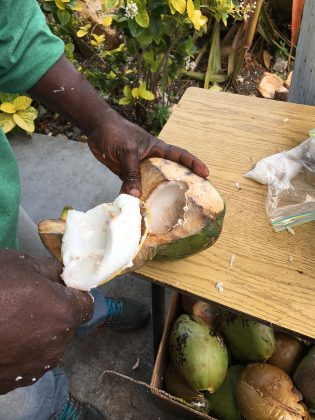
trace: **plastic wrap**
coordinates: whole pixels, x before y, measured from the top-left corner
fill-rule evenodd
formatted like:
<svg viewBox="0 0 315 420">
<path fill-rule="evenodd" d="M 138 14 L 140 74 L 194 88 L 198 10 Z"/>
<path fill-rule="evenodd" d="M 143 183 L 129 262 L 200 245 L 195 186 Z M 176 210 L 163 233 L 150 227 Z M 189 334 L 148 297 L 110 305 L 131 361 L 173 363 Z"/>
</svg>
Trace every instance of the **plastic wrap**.
<svg viewBox="0 0 315 420">
<path fill-rule="evenodd" d="M 268 193 L 266 207 L 268 216 L 275 231 L 280 231 L 296 225 L 315 220 L 315 129 L 310 132 L 310 138 L 291 150 L 279 153 L 265 158 L 258 162 L 254 168 L 245 175 L 246 176 L 262 184 L 268 185 Z"/>
</svg>

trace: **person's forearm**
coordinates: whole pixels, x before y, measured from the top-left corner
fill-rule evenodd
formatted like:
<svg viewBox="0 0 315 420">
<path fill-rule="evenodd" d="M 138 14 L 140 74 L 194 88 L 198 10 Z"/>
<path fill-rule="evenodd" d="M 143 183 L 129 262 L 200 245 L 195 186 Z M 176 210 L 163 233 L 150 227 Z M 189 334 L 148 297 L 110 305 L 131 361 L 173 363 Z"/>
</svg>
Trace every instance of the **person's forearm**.
<svg viewBox="0 0 315 420">
<path fill-rule="evenodd" d="M 64 56 L 27 92 L 35 99 L 40 100 L 43 104 L 57 112 L 62 116 L 70 121 L 79 128 L 87 135 L 97 125 L 101 122 L 105 123 L 113 111 L 105 101 L 90 84 L 75 68 Z"/>
</svg>

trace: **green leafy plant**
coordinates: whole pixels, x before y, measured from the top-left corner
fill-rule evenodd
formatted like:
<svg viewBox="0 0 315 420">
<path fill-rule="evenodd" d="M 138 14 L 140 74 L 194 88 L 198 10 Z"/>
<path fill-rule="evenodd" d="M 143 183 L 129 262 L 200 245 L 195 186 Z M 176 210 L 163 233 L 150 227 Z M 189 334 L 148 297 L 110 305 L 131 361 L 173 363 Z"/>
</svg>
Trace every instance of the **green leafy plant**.
<svg viewBox="0 0 315 420">
<path fill-rule="evenodd" d="M 136 87 L 132 89 L 127 85 L 125 86 L 123 91 L 124 95 L 124 97 L 119 100 L 119 104 L 122 105 L 128 105 L 140 98 L 150 101 L 154 100 L 154 94 L 150 91 L 146 89 L 146 82 L 141 81 L 139 85 L 139 87 Z"/>
<path fill-rule="evenodd" d="M 79 11 L 80 7 L 79 3 L 75 0 L 40 0 L 40 4 L 41 3 L 45 11 L 53 13 L 55 15 L 57 22 L 64 26 L 71 23 L 72 11 Z"/>
<path fill-rule="evenodd" d="M 158 115 L 161 109 L 169 109 L 179 98 L 181 79 L 193 79 L 203 82 L 203 86 L 208 89 L 214 84 L 227 82 L 235 79 L 240 69 L 246 49 L 250 47 L 258 24 L 263 0 L 101 0 L 102 10 L 101 18 L 87 17 L 86 13 L 81 14 L 79 4 L 74 0 L 38 0 L 49 17 L 48 21 L 53 31 L 65 40 L 67 56 L 101 93 L 110 103 L 131 106 L 137 111 L 142 108 L 141 114 L 146 113 L 145 121 L 153 121 L 152 115 Z M 223 38 L 229 40 L 230 50 L 227 63 L 222 61 L 221 48 Z M 108 47 L 108 31 L 113 31 L 120 42 L 113 47 Z M 208 53 L 207 64 L 202 57 Z M 197 67 L 204 68 L 206 63 L 206 71 L 202 72 Z M 156 117 L 154 125 L 160 119 Z"/>
<path fill-rule="evenodd" d="M 16 125 L 27 132 L 34 132 L 35 128 L 34 121 L 38 115 L 37 110 L 31 106 L 32 100 L 30 97 L 24 95 L 4 93 L 0 92 L 0 126 L 5 133 L 10 132 Z"/>
</svg>

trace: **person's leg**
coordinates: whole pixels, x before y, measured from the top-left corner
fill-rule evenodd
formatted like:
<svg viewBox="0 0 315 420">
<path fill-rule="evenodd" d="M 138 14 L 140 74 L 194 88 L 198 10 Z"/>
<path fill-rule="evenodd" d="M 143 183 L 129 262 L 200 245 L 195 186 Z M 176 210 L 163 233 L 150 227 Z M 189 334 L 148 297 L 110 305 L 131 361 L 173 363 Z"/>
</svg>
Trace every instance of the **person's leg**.
<svg viewBox="0 0 315 420">
<path fill-rule="evenodd" d="M 91 404 L 78 401 L 75 397 L 69 394 L 67 377 L 62 368 L 55 368 L 44 375 L 32 386 L 18 388 L 4 395 L 0 395 L 0 419 L 3 420 L 65 420 L 105 420 L 105 418 L 99 410 Z"/>
<path fill-rule="evenodd" d="M 150 318 L 150 314 L 144 305 L 130 298 L 108 298 L 103 296 L 102 292 L 98 289 L 92 289 L 90 292 L 94 299 L 94 313 L 92 318 L 88 322 L 77 328 L 76 335 L 81 336 L 85 336 L 98 331 L 103 328 L 110 327 L 114 332 L 124 333 L 138 329 L 145 325 Z"/>
<path fill-rule="evenodd" d="M 48 372 L 39 379 L 34 385 L 18 388 L 4 395 L 0 395 L 0 419 L 11 420 L 46 420 L 60 412 L 68 399 L 68 380 L 63 370 L 58 367 Z"/>
</svg>

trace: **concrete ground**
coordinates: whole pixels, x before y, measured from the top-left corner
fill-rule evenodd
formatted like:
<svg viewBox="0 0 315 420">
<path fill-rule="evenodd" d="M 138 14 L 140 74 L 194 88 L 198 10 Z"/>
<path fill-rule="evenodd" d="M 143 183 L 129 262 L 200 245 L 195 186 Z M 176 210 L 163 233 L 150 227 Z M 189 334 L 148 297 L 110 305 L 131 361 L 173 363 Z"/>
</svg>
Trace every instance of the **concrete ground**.
<svg viewBox="0 0 315 420">
<path fill-rule="evenodd" d="M 152 323 L 150 322 L 143 330 L 123 335 L 107 330 L 86 338 L 74 339 L 64 357 L 62 363 L 70 378 L 70 389 L 75 395 L 96 405 L 103 411 L 107 418 L 114 420 L 151 419 L 171 420 L 180 417 L 175 417 L 157 408 L 153 402 L 147 387 L 131 382 L 128 378 L 118 377 L 112 374 L 105 375 L 103 385 L 101 380 L 104 370 L 111 370 L 149 384 L 153 367 L 152 338 Z M 62 139 L 34 134 L 32 138 L 25 136 L 14 137 L 10 141 L 19 164 L 22 188 L 21 204 L 30 216 L 36 223 L 45 218 L 58 218 L 64 205 L 69 205 L 79 210 L 86 210 L 103 202 L 111 202 L 117 195 L 121 185 L 120 180 L 94 158 L 86 145 Z M 150 282 L 139 278 L 134 275 L 127 275 L 115 279 L 101 288 L 107 296 L 123 296 L 135 298 L 150 307 L 151 301 Z M 139 358 L 139 367 L 133 368 Z"/>
</svg>

